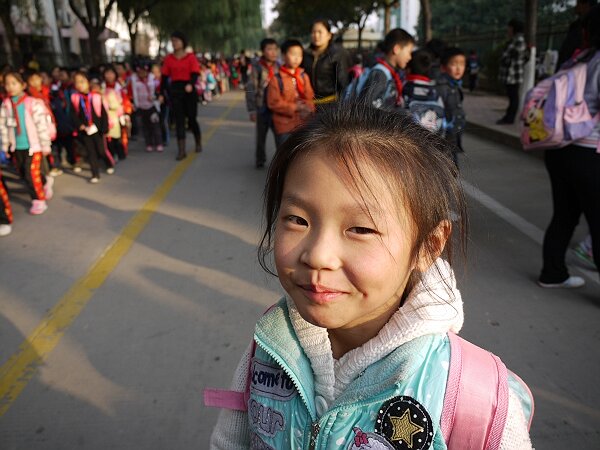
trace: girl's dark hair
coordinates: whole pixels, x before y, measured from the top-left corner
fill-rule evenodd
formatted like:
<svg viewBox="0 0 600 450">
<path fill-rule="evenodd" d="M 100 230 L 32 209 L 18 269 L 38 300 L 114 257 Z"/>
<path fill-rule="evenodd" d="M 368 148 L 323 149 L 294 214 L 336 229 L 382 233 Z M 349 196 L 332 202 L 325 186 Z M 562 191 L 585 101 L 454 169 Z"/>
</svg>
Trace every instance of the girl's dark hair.
<svg viewBox="0 0 600 450">
<path fill-rule="evenodd" d="M 596 49 L 600 49 L 600 6 L 594 6 L 584 19 L 589 41 L 589 46 Z"/>
<path fill-rule="evenodd" d="M 382 44 L 382 50 L 387 54 L 394 50 L 393 49 L 395 45 L 399 45 L 403 47 L 409 44 L 415 44 L 414 37 L 409 33 L 403 29 L 399 28 L 395 28 L 388 32 L 385 37 Z"/>
<path fill-rule="evenodd" d="M 449 156 L 450 152 L 446 141 L 417 124 L 406 114 L 388 112 L 368 106 L 363 103 L 343 102 L 339 105 L 321 110 L 307 123 L 295 131 L 276 153 L 269 169 L 264 195 L 264 231 L 258 251 L 259 261 L 264 270 L 275 275 L 269 261 L 273 246 L 273 241 L 286 175 L 294 161 L 314 151 L 321 151 L 348 176 L 350 186 L 364 202 L 365 209 L 370 215 L 367 204 L 371 202 L 377 203 L 382 193 L 374 191 L 370 185 L 371 173 L 365 166 L 370 166 L 380 175 L 387 189 L 398 202 L 398 211 L 407 210 L 409 219 L 414 223 L 414 245 L 411 251 L 411 258 L 415 259 L 419 255 L 433 257 L 438 247 L 433 234 L 440 225 L 454 222 L 455 236 L 462 254 L 466 253 L 467 219 L 465 203 L 455 167 Z M 454 251 L 452 239 L 449 238 L 442 254 L 452 265 Z M 420 280 L 421 274 L 415 271 L 411 275 L 406 293 Z"/>
<path fill-rule="evenodd" d="M 20 72 L 12 70 L 10 71 L 9 71 L 4 74 L 4 78 L 8 77 L 6 76 L 11 76 L 21 83 L 22 84 L 27 84 L 23 76 Z"/>
<path fill-rule="evenodd" d="M 81 70 L 78 70 L 73 73 L 72 78 L 74 81 L 75 77 L 80 76 L 84 77 L 89 83 L 90 79 L 90 76 L 85 72 Z"/>
<path fill-rule="evenodd" d="M 318 18 L 314 20 L 313 20 L 311 24 L 311 29 L 313 28 L 315 24 L 320 24 L 324 26 L 330 34 L 331 32 L 331 27 L 332 29 L 331 21 L 327 19 L 323 18 Z"/>
</svg>

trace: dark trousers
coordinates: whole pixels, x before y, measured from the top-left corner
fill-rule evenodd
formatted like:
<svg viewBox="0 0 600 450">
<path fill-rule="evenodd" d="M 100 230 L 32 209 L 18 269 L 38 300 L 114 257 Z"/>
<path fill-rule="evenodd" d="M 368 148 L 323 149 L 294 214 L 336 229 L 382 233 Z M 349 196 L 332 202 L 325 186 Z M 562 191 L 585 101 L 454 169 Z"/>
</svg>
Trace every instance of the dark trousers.
<svg viewBox="0 0 600 450">
<path fill-rule="evenodd" d="M 196 118 L 197 114 L 197 94 L 193 93 L 172 93 L 172 111 L 175 119 L 177 140 L 185 139 L 186 129 L 186 117 L 190 129 L 198 141 L 201 137 L 201 133 L 199 125 Z"/>
<path fill-rule="evenodd" d="M 5 182 L 0 171 L 0 225 L 12 224 L 13 218 L 12 210 L 8 194 L 8 190 Z"/>
<path fill-rule="evenodd" d="M 469 74 L 469 91 L 472 92 L 473 92 L 477 85 L 478 78 L 478 74 Z"/>
<path fill-rule="evenodd" d="M 43 154 L 41 152 L 37 152 L 30 156 L 28 150 L 18 150 L 14 152 L 17 169 L 21 177 L 25 182 L 27 190 L 32 200 L 45 200 L 45 196 L 43 188 L 46 182 L 46 179 L 42 172 L 42 162 L 44 158 Z"/>
<path fill-rule="evenodd" d="M 600 268 L 600 195 L 600 155 L 592 148 L 585 148 L 572 145 L 565 148 L 547 151 L 545 157 L 545 164 L 550 177 L 553 205 L 553 216 L 544 236 L 543 249 L 543 267 L 539 280 L 544 283 L 560 283 L 566 280 L 569 276 L 565 261 L 565 255 L 582 212 L 588 224 L 592 238 L 593 256 L 596 266 Z"/>
<path fill-rule="evenodd" d="M 505 84 L 506 91 L 509 102 L 504 118 L 508 122 L 513 123 L 515 120 L 519 105 L 519 84 Z"/>
<path fill-rule="evenodd" d="M 55 167 L 60 167 L 62 156 L 62 149 L 64 149 L 66 153 L 68 163 L 75 166 L 76 160 L 76 154 L 73 140 L 73 136 L 59 136 L 52 144 L 52 149 L 55 161 Z"/>
<path fill-rule="evenodd" d="M 141 118 L 145 142 L 146 146 L 154 147 L 162 144 L 161 128 L 160 119 L 158 112 L 153 108 L 151 108 L 146 110 L 140 109 L 137 111 Z M 156 114 L 158 120 L 153 123 L 151 119 L 153 114 Z"/>
<path fill-rule="evenodd" d="M 85 152 L 87 156 L 92 174 L 92 177 L 99 178 L 100 174 L 99 167 L 99 160 L 103 161 L 107 168 L 114 167 L 114 162 L 107 152 L 104 144 L 104 140 L 100 132 L 90 136 L 85 134 L 83 134 L 78 136 L 78 143 Z"/>
<path fill-rule="evenodd" d="M 270 113 L 265 113 L 257 112 L 256 119 L 256 149 L 255 158 L 256 164 L 264 164 L 266 161 L 266 141 L 269 128 L 275 137 L 275 133 L 272 120 L 272 117 Z"/>
<path fill-rule="evenodd" d="M 120 139 L 110 138 L 107 141 L 107 146 L 109 151 L 113 157 L 116 156 L 118 157 L 119 161 L 126 159 L 127 155 L 126 155 L 124 147 Z"/>
</svg>

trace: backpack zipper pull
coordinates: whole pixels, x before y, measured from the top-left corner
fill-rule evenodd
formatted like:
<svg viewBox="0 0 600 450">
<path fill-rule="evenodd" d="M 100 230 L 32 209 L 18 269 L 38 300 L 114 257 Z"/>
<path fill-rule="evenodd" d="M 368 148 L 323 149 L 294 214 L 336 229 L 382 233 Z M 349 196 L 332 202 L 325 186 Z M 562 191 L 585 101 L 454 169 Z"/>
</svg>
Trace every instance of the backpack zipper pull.
<svg viewBox="0 0 600 450">
<path fill-rule="evenodd" d="M 311 423 L 311 432 L 309 446 L 309 450 L 314 450 L 316 447 L 316 445 L 318 434 L 320 430 L 320 426 L 318 421 Z"/>
</svg>

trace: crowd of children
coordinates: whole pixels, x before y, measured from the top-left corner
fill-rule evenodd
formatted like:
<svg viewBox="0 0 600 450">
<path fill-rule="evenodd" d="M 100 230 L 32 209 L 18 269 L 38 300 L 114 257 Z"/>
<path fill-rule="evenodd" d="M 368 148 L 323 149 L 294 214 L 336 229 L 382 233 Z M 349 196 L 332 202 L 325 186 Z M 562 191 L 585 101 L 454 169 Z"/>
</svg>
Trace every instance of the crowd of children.
<svg viewBox="0 0 600 450">
<path fill-rule="evenodd" d="M 130 138 L 136 122 L 131 115 L 136 115 L 144 136 L 147 152 L 163 152 L 168 134 L 168 108 L 160 89 L 161 78 L 154 75 L 161 67 L 142 62 L 130 67 L 121 63 L 79 70 L 56 67 L 49 73 L 33 71 L 14 71 L 8 68 L 0 74 L 0 92 L 2 99 L 0 110 L 1 166 L 14 172 L 24 183 L 31 198 L 30 214 L 37 215 L 45 212 L 54 190 L 54 177 L 63 174 L 63 168 L 78 174 L 84 170 L 84 162 L 89 163 L 89 183 L 98 184 L 102 172 L 111 175 L 115 173 L 116 163 L 127 158 Z M 0 174 L 0 236 L 11 234 L 13 217 L 6 181 Z"/>
<path fill-rule="evenodd" d="M 446 138 L 451 144 L 449 151 L 458 169 L 458 153 L 464 152 L 461 137 L 466 123 L 463 101 L 462 81 L 467 65 L 467 58 L 464 51 L 456 47 L 447 47 L 441 42 L 435 45 L 436 52 L 430 51 L 429 46 L 415 50 L 415 40 L 407 31 L 398 28 L 390 31 L 385 37 L 373 58 L 357 54 L 347 76 L 350 82 L 343 95 L 338 101 L 356 101 L 381 109 L 409 114 L 415 121 L 431 131 Z M 264 39 L 261 43 L 262 57 L 253 65 L 250 80 L 246 87 L 247 108 L 252 121 L 256 122 L 256 168 L 262 168 L 265 162 L 265 141 L 269 128 L 274 132 L 277 148 L 281 145 L 293 129 L 307 120 L 314 110 L 313 86 L 315 82 L 301 70 L 304 53 L 300 42 L 287 40 L 281 47 L 281 66 L 278 60 L 278 44 L 272 39 Z M 370 67 L 363 67 L 362 59 L 375 61 Z"/>
</svg>

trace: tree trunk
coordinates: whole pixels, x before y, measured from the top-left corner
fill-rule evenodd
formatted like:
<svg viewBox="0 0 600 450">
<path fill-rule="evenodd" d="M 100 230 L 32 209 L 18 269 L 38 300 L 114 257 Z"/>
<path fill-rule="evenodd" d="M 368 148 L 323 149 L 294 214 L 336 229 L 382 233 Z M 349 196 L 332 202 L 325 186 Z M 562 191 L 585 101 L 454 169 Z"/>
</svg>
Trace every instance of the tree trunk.
<svg viewBox="0 0 600 450">
<path fill-rule="evenodd" d="M 10 9 L 3 9 L 0 14 L 0 20 L 2 21 L 6 34 L 7 41 L 8 45 L 8 53 L 7 55 L 9 64 L 13 65 L 15 67 L 23 63 L 22 58 L 20 47 L 20 43 L 18 39 L 14 25 L 11 18 Z"/>
<path fill-rule="evenodd" d="M 362 33 L 363 35 L 364 26 L 361 27 L 359 24 L 358 33 L 358 51 L 361 52 L 362 50 Z"/>
<path fill-rule="evenodd" d="M 89 39 L 89 44 L 91 53 L 92 65 L 98 65 L 104 62 L 104 58 L 103 43 L 98 39 L 102 31 L 100 31 L 94 27 L 87 28 Z"/>
<path fill-rule="evenodd" d="M 386 34 L 390 31 L 391 23 L 391 4 L 387 2 L 385 2 L 384 7 L 384 35 L 388 35 Z"/>
<path fill-rule="evenodd" d="M 137 55 L 137 51 L 136 46 L 138 32 L 137 31 L 137 18 L 132 24 L 128 23 L 128 29 L 130 37 L 130 47 L 131 59 L 135 59 Z"/>
<path fill-rule="evenodd" d="M 422 12 L 423 19 L 424 39 L 424 44 L 432 39 L 431 18 L 432 14 L 431 10 L 430 1 L 428 0 L 420 0 Z"/>
</svg>

